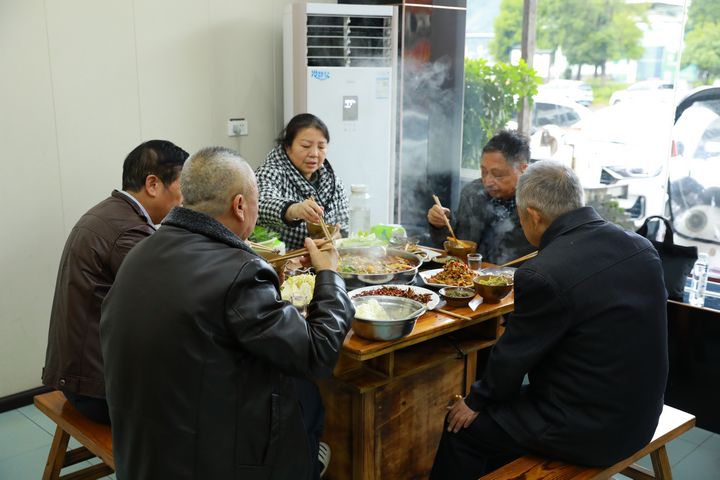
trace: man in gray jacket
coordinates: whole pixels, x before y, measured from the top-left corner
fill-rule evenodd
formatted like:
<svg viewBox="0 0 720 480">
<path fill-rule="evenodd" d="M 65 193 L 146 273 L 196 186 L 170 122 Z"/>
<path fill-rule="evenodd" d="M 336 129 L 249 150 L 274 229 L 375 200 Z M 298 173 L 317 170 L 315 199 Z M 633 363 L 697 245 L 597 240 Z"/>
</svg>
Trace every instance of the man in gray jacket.
<svg viewBox="0 0 720 480">
<path fill-rule="evenodd" d="M 478 245 L 477 251 L 483 255 L 485 261 L 497 264 L 502 264 L 527 254 L 534 250 L 523 234 L 516 207 L 515 191 L 518 179 L 529 163 L 530 151 L 527 138 L 513 130 L 502 130 L 490 139 L 483 149 L 480 164 L 481 177 L 469 183 L 462 189 L 457 210 L 451 213 L 449 209 L 435 205 L 428 211 L 427 215 L 432 241 L 440 246 L 450 232 L 446 227 L 446 216 L 449 220 L 458 239 L 475 241 Z"/>
<path fill-rule="evenodd" d="M 591 207 L 583 207 L 583 190 L 573 171 L 557 162 L 543 161 L 529 166 L 518 182 L 516 196 L 521 225 L 529 242 L 539 248 L 538 256 L 526 262 L 515 274 L 515 308 L 504 333 L 492 350 L 482 380 L 475 383 L 466 398 L 451 407 L 432 471 L 431 479 L 473 479 L 529 452 L 589 466 L 610 466 L 643 447 L 651 439 L 661 413 L 668 368 L 666 310 L 666 295 L 660 258 L 649 240 L 604 221 Z M 529 377 L 529 385 L 522 385 L 525 375 Z"/>
<path fill-rule="evenodd" d="M 279 280 L 273 268 L 244 243 L 254 228 L 258 213 L 258 190 L 252 169 L 236 152 L 220 147 L 201 149 L 186 162 L 181 177 L 184 206 L 173 209 L 158 232 L 135 248 L 125 260 L 102 307 L 101 336 L 117 474 L 119 479 L 311 479 L 316 464 L 298 401 L 293 377 L 313 378 L 330 375 L 355 312 L 342 279 L 337 273 L 338 251 L 320 251 L 310 239 L 305 240 L 316 275 L 314 295 L 305 319 L 296 308 L 280 299 Z"/>
</svg>

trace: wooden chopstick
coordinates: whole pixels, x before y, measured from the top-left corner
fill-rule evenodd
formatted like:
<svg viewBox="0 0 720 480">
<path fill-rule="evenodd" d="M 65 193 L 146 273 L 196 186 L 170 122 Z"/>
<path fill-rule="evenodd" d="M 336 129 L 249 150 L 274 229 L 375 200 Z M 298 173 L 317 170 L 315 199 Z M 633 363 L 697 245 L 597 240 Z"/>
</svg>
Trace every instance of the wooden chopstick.
<svg viewBox="0 0 720 480">
<path fill-rule="evenodd" d="M 320 224 L 323 231 L 328 241 L 329 241 L 334 244 L 334 239 L 330 233 L 328 228 L 323 218 L 321 216 L 320 219 Z"/>
<path fill-rule="evenodd" d="M 335 243 L 334 239 L 330 233 L 328 228 L 323 218 L 324 217 L 318 217 L 320 218 L 320 222 L 319 223 L 323 232 L 327 239 L 329 241 L 334 245 L 336 244 Z M 316 201 L 315 200 L 313 196 L 309 198 L 314 202 Z"/>
<path fill-rule="evenodd" d="M 308 248 L 301 248 L 299 249 L 293 250 L 285 254 L 274 258 L 266 259 L 270 263 L 277 263 L 282 262 L 309 254 Z M 319 249 L 321 251 L 326 251 L 330 250 L 335 247 L 331 245 L 329 247 L 327 243 L 322 245 Z"/>
<path fill-rule="evenodd" d="M 534 251 L 529 254 L 526 255 L 510 261 L 500 266 L 504 267 L 516 264 L 516 263 L 520 263 L 534 257 L 538 254 L 538 251 Z"/>
<path fill-rule="evenodd" d="M 434 311 L 441 313 L 445 315 L 449 316 L 468 321 L 473 320 L 470 317 L 459 314 L 453 312 L 438 308 L 435 308 Z"/>
<path fill-rule="evenodd" d="M 455 242 L 459 244 L 460 243 L 457 238 L 453 230 L 449 220 L 447 216 L 443 215 L 443 217 L 451 235 L 455 241 Z M 442 208 L 442 205 L 437 195 L 433 194 L 432 196 L 434 200 L 435 204 Z"/>
<path fill-rule="evenodd" d="M 277 252 L 277 249 L 256 243 L 248 240 L 247 242 L 252 249 L 257 250 L 268 252 Z"/>
</svg>

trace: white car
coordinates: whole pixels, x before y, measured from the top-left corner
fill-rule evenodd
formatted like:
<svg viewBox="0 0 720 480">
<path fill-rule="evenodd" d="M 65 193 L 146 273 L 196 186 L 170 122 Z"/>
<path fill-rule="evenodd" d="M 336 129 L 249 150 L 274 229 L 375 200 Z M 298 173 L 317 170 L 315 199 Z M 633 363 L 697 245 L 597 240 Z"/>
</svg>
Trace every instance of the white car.
<svg viewBox="0 0 720 480">
<path fill-rule="evenodd" d="M 531 130 L 535 130 L 542 127 L 550 125 L 554 125 L 564 130 L 570 129 L 579 123 L 588 119 L 593 113 L 590 109 L 571 100 L 563 96 L 546 94 L 537 94 L 533 100 L 531 122 Z M 513 129 L 517 129 L 517 121 L 515 117 L 514 119 L 507 123 L 507 128 Z"/>
<path fill-rule="evenodd" d="M 672 102 L 674 97 L 674 84 L 671 82 L 666 82 L 659 80 L 644 80 L 636 83 L 625 89 L 613 92 L 609 101 L 609 105 L 615 105 L 621 102 L 656 101 L 663 101 Z"/>
<path fill-rule="evenodd" d="M 594 99 L 592 87 L 584 82 L 579 80 L 556 79 L 539 86 L 538 90 L 540 94 L 548 94 L 565 97 L 576 103 L 586 106 L 590 106 Z"/>
<path fill-rule="evenodd" d="M 566 136 L 565 142 L 573 147 L 572 165 L 586 189 L 593 189 L 599 192 L 605 191 L 616 198 L 620 206 L 638 227 L 648 215 L 663 214 L 666 202 L 666 166 L 670 153 L 670 140 L 674 110 L 671 104 L 663 103 L 640 105 L 627 102 L 595 111 L 593 116 L 581 125 L 578 132 Z"/>
<path fill-rule="evenodd" d="M 537 128 L 549 125 L 555 125 L 564 129 L 569 129 L 576 125 L 581 121 L 585 121 L 592 115 L 592 111 L 586 107 L 567 98 L 561 96 L 538 94 L 534 100 L 533 109 L 532 126 Z"/>
<path fill-rule="evenodd" d="M 594 113 L 586 107 L 561 96 L 545 94 L 539 94 L 534 97 L 531 120 L 531 132 L 530 139 L 531 159 L 536 160 L 553 159 L 562 161 L 573 152 L 563 143 L 565 135 L 590 118 Z M 517 120 L 513 119 L 507 123 L 506 128 L 513 129 L 518 129 Z"/>
</svg>

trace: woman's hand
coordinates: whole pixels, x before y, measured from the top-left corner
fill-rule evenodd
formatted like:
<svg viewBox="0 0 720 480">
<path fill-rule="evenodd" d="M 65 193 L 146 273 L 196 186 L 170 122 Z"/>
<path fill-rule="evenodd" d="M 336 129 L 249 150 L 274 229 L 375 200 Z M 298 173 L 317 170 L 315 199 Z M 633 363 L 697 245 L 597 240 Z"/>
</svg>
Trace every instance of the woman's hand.
<svg viewBox="0 0 720 480">
<path fill-rule="evenodd" d="M 429 223 L 433 226 L 437 228 L 441 228 L 446 226 L 445 217 L 450 218 L 450 209 L 436 205 L 433 205 L 431 209 L 427 212 L 427 219 Z"/>
<path fill-rule="evenodd" d="M 292 204 L 286 211 L 285 218 L 288 221 L 292 221 L 303 220 L 315 223 L 319 223 L 324 214 L 324 209 L 313 200 L 311 199 L 307 199 L 302 202 Z"/>
</svg>

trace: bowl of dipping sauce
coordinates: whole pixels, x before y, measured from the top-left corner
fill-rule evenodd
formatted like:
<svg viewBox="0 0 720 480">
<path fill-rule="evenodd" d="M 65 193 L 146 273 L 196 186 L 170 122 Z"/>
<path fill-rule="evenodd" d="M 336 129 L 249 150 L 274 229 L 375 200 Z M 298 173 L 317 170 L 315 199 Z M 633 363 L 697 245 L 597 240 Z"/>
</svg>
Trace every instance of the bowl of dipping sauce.
<svg viewBox="0 0 720 480">
<path fill-rule="evenodd" d="M 440 289 L 438 293 L 446 302 L 449 306 L 458 307 L 462 307 L 467 306 L 470 301 L 476 294 L 475 289 L 468 287 L 445 287 Z"/>
</svg>

